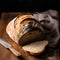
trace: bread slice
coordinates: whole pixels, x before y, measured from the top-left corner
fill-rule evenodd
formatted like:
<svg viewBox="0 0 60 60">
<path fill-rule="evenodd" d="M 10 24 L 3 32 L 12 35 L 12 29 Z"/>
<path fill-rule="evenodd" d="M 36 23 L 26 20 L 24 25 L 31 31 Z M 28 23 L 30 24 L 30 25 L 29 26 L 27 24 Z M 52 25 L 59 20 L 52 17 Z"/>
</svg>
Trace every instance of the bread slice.
<svg viewBox="0 0 60 60">
<path fill-rule="evenodd" d="M 46 40 L 42 41 L 38 41 L 27 45 L 23 46 L 23 49 L 33 55 L 37 55 L 43 52 L 48 43 L 48 41 Z"/>
</svg>

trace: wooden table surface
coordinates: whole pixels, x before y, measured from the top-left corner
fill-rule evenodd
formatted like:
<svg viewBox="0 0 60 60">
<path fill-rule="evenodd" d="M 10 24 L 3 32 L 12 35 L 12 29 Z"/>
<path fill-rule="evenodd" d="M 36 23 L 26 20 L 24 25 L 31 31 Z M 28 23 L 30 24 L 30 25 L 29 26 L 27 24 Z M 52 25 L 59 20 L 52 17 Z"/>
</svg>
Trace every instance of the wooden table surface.
<svg viewBox="0 0 60 60">
<path fill-rule="evenodd" d="M 4 31 L 5 30 L 8 23 L 10 20 L 13 19 L 15 16 L 17 16 L 18 14 L 20 14 L 20 13 L 2 13 L 1 18 L 0 18 L 0 38 L 4 38 L 6 36 L 4 35 Z M 0 44 L 0 60 L 22 60 L 17 58 L 13 53 L 4 47 Z M 39 58 L 36 58 L 36 57 L 31 56 L 34 58 L 30 60 L 59 60 L 60 57 L 59 56 L 60 56 L 59 54 L 59 49 L 56 49 L 53 55 L 53 57 L 48 57 L 47 55 L 45 58 L 41 58 L 39 57 Z M 40 56 L 42 56 L 40 55 Z M 21 13 L 22 14 L 22 13 Z M 4 39 L 5 40 L 5 39 Z M 49 52 L 50 53 L 50 52 Z"/>
<path fill-rule="evenodd" d="M 15 55 L 10 52 L 12 51 L 10 51 L 0 44 L 0 60 L 19 60 Z"/>
</svg>

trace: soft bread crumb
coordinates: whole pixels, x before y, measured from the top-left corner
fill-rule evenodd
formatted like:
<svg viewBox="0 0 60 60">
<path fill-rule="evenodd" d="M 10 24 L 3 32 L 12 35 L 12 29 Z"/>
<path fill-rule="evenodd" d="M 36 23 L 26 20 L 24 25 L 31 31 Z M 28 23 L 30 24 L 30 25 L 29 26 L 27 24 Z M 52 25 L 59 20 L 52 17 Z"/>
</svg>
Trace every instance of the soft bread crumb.
<svg viewBox="0 0 60 60">
<path fill-rule="evenodd" d="M 24 50 L 29 52 L 33 54 L 39 53 L 43 51 L 48 43 L 48 41 L 44 40 L 46 41 L 38 41 L 24 46 L 23 47 Z"/>
</svg>

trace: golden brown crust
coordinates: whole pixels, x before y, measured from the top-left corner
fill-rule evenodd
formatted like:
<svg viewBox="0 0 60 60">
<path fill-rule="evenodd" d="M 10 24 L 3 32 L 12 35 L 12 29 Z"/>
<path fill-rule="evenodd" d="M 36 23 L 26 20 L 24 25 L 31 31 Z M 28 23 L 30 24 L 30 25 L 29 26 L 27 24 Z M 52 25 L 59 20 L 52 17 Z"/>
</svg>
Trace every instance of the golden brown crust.
<svg viewBox="0 0 60 60">
<path fill-rule="evenodd" d="M 43 37 L 41 37 L 43 33 L 42 33 L 39 22 L 37 20 L 33 19 L 31 15 L 24 15 L 22 16 L 18 16 L 15 21 L 14 24 L 16 33 L 18 34 L 19 38 L 20 38 L 18 42 L 22 45 L 26 44 L 27 43 L 31 42 L 38 39 L 42 38 Z M 31 33 L 31 34 L 30 35 L 30 33 Z M 39 37 L 40 37 L 41 38 L 39 38 Z"/>
</svg>

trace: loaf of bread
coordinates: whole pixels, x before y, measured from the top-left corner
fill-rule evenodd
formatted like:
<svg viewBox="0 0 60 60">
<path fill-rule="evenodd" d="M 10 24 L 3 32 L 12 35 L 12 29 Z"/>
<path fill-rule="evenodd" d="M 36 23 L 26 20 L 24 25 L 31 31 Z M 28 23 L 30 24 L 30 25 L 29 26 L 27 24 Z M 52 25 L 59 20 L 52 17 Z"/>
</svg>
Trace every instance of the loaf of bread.
<svg viewBox="0 0 60 60">
<path fill-rule="evenodd" d="M 24 50 L 29 52 L 30 54 L 35 55 L 40 54 L 45 48 L 48 43 L 49 42 L 44 40 L 43 42 L 44 36 L 43 29 L 40 24 L 38 20 L 34 19 L 32 15 L 24 15 L 20 16 L 20 15 L 16 17 L 11 21 L 9 22 L 7 26 L 6 31 L 10 38 L 18 44 L 20 44 Z M 21 55 L 19 52 L 14 49 L 14 48 L 11 47 L 9 48 L 16 56 Z M 18 47 L 17 46 L 17 48 L 18 48 Z"/>
<path fill-rule="evenodd" d="M 9 23 L 7 26 L 6 31 L 8 35 L 9 35 L 11 39 L 15 41 L 15 42 L 21 44 L 19 45 L 24 45 L 28 43 L 33 42 L 36 40 L 42 40 L 43 36 L 43 31 L 42 33 L 43 30 L 41 26 L 38 21 L 32 18 L 32 15 L 25 15 L 21 16 L 18 16 L 11 21 Z"/>
</svg>

